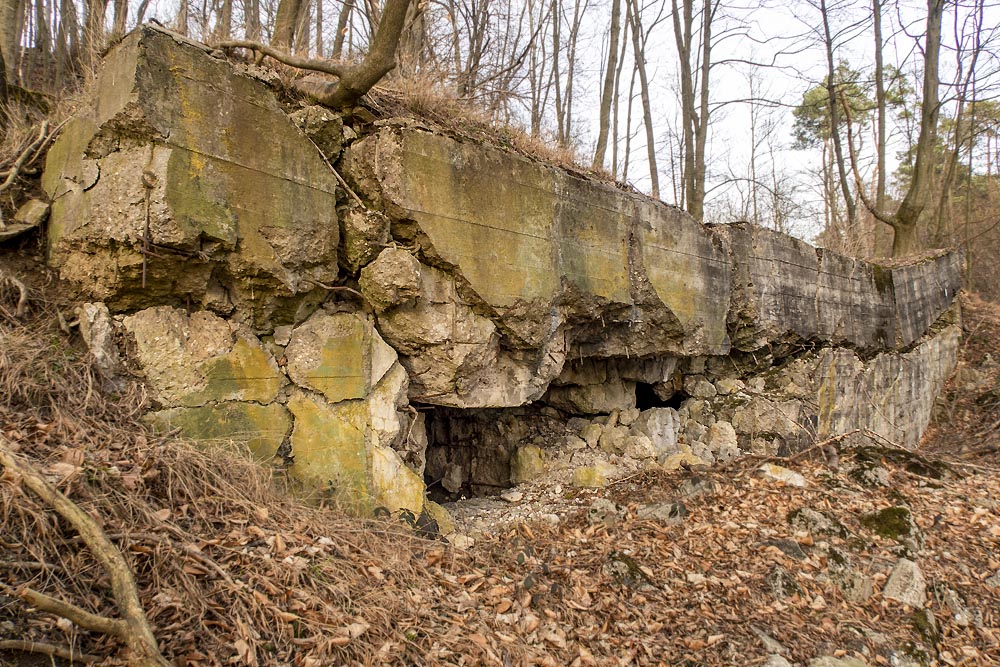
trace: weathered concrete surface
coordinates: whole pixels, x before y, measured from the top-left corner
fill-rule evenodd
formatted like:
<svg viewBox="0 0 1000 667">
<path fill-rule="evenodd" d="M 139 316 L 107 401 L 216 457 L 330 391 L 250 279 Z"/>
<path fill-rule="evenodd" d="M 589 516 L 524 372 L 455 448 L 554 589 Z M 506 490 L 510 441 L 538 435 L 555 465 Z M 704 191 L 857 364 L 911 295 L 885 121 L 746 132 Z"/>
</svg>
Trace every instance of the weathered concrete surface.
<svg viewBox="0 0 1000 667">
<path fill-rule="evenodd" d="M 133 359 L 140 365 L 155 400 L 165 407 L 195 407 L 222 401 L 250 401 L 258 403 L 271 403 L 287 383 L 287 379 L 272 356 L 261 345 L 259 340 L 245 328 L 205 311 L 189 314 L 183 310 L 164 306 L 144 310 L 123 319 L 124 327 L 134 341 Z"/>
<path fill-rule="evenodd" d="M 231 299 L 261 322 L 273 317 L 291 320 L 301 302 L 315 297 L 313 280 L 329 281 L 337 277 L 336 180 L 312 143 L 289 120 L 266 85 L 235 73 L 228 62 L 211 57 L 199 47 L 147 26 L 132 33 L 106 57 L 89 106 L 66 126 L 49 152 L 42 184 L 53 204 L 49 228 L 50 258 L 64 277 L 79 285 L 84 294 L 106 301 L 115 310 L 130 310 L 163 303 L 202 302 L 211 280 L 222 284 Z"/>
<path fill-rule="evenodd" d="M 930 327 L 950 306 L 961 286 L 961 256 L 953 253 L 890 267 L 845 257 L 826 250 L 820 250 L 789 236 L 746 224 L 714 227 L 715 232 L 727 236 L 732 249 L 734 266 L 733 298 L 729 313 L 730 332 L 734 348 L 750 351 L 778 342 L 820 341 L 824 344 L 841 345 L 868 352 L 874 352 L 908 346 L 927 332 Z"/>
<path fill-rule="evenodd" d="M 287 439 L 291 426 L 291 418 L 287 409 L 279 404 L 262 405 L 257 403 L 232 401 L 192 408 L 173 408 L 150 413 L 146 419 L 157 429 L 165 432 L 177 429 L 184 436 L 203 442 L 217 442 L 225 444 L 231 442 L 245 443 L 256 460 L 267 463 L 276 457 L 280 446 Z"/>
<path fill-rule="evenodd" d="M 468 145 L 419 129 L 386 127 L 348 148 L 341 163 L 347 177 L 360 192 L 394 220 L 394 233 L 415 243 L 419 260 L 451 275 L 460 303 L 493 321 L 505 349 L 548 349 L 548 355 L 559 356 L 554 346 L 587 356 L 642 356 L 656 353 L 717 354 L 728 351 L 725 317 L 730 286 L 730 260 L 725 243 L 675 209 L 498 150 Z M 525 363 L 535 365 L 539 360 L 530 357 Z"/>
</svg>

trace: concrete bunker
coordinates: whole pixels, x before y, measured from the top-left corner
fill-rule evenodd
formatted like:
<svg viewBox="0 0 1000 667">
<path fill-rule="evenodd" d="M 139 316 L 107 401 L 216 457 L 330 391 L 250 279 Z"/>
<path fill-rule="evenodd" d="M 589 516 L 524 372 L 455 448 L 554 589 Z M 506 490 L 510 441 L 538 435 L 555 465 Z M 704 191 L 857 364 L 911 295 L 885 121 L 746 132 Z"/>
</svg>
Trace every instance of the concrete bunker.
<svg viewBox="0 0 1000 667">
<path fill-rule="evenodd" d="M 675 208 L 507 151 L 450 136 L 412 120 L 390 118 L 371 125 L 287 100 L 202 47 L 151 27 L 126 37 L 107 57 L 90 105 L 84 105 L 50 149 L 42 182 L 51 203 L 49 261 L 87 302 L 87 340 L 110 376 L 130 371 L 143 376 L 157 402 L 149 419 L 198 439 L 243 439 L 263 461 L 280 461 L 305 488 L 335 495 L 354 509 L 440 513 L 426 494 L 479 495 L 537 479 L 595 486 L 644 466 L 707 465 L 746 452 L 792 451 L 818 438 L 863 428 L 902 446 L 915 446 L 955 359 L 959 331 L 953 302 L 960 285 L 960 256 L 941 252 L 889 267 L 821 251 L 788 236 L 747 225 L 703 226 Z M 250 141 L 265 129 L 275 141 Z"/>
</svg>

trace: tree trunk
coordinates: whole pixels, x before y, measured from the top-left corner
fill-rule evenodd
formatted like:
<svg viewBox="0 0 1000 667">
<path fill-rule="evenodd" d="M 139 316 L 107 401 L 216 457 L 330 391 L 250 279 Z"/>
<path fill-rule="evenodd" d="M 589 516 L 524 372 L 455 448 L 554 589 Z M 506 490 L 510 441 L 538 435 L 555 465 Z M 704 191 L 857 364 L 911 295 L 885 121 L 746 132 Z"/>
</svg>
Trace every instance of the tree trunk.
<svg viewBox="0 0 1000 667">
<path fill-rule="evenodd" d="M 6 70 L 3 50 L 0 48 L 0 134 L 6 131 L 8 116 L 7 118 L 8 96 Z"/>
<path fill-rule="evenodd" d="M 323 0 L 316 0 L 315 42 L 315 53 L 317 58 L 323 58 Z"/>
<path fill-rule="evenodd" d="M 16 78 L 16 69 L 19 52 L 20 37 L 22 28 L 18 10 L 19 0 L 0 0 L 0 49 L 3 53 L 3 58 L 5 65 L 6 82 L 14 82 Z"/>
<path fill-rule="evenodd" d="M 272 34 L 271 45 L 276 49 L 288 51 L 292 46 L 301 6 L 304 0 L 280 0 L 276 12 L 274 30 Z"/>
<path fill-rule="evenodd" d="M 340 61 L 343 57 L 343 48 L 348 26 L 348 22 L 351 12 L 354 8 L 355 0 L 345 0 L 339 14 L 335 38 L 333 47 L 332 58 Z"/>
<path fill-rule="evenodd" d="M 597 171 L 603 167 L 607 146 L 615 80 L 615 68 L 618 51 L 618 45 L 620 29 L 620 0 L 612 0 L 610 32 L 610 39 L 605 74 L 600 102 L 599 119 L 599 132 L 592 167 Z"/>
<path fill-rule="evenodd" d="M 934 153 L 940 108 L 939 99 L 939 64 L 942 17 L 945 0 L 928 0 L 927 31 L 924 53 L 924 75 L 920 125 L 916 156 L 912 179 L 906 194 L 890 223 L 894 230 L 893 255 L 898 256 L 915 252 L 918 248 L 917 222 L 927 203 L 934 170 Z"/>
<path fill-rule="evenodd" d="M 847 170 L 840 132 L 840 119 L 839 106 L 840 102 L 837 94 L 835 77 L 836 73 L 833 54 L 834 43 L 830 28 L 828 11 L 825 0 L 819 0 L 824 32 L 824 42 L 828 71 L 826 88 L 827 86 L 830 129 L 836 161 L 841 192 L 845 202 L 845 209 L 847 220 L 848 234 L 853 234 L 855 230 L 856 203 L 850 189 L 847 174 Z"/>
<path fill-rule="evenodd" d="M 882 210 L 885 205 L 886 170 L 886 117 L 887 113 L 886 104 L 886 95 L 884 81 L 883 52 L 881 17 L 882 0 L 872 0 L 874 29 L 875 51 L 875 67 L 874 74 L 876 90 L 876 109 L 877 113 L 876 142 L 877 164 L 876 207 Z"/>
<path fill-rule="evenodd" d="M 640 96 L 643 108 L 644 123 L 646 131 L 647 154 L 650 176 L 652 197 L 658 199 L 660 195 L 659 190 L 658 172 L 655 147 L 655 137 L 652 119 L 649 89 L 645 65 L 645 53 L 641 37 L 641 29 L 638 0 L 629 0 L 632 4 L 633 10 L 631 15 L 632 23 L 632 38 L 635 61 L 640 81 Z"/>
</svg>

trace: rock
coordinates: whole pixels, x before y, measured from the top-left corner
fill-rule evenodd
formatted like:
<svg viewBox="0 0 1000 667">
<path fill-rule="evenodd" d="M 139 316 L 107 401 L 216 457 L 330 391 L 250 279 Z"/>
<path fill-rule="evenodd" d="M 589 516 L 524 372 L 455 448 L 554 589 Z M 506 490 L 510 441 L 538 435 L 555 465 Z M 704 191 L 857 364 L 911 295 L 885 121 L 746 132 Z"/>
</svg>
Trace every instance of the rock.
<svg viewBox="0 0 1000 667">
<path fill-rule="evenodd" d="M 115 330 L 108 307 L 102 303 L 84 303 L 76 309 L 81 335 L 90 352 L 93 361 L 108 389 L 114 391 L 122 386 L 121 376 L 124 371 L 122 361 L 115 338 Z"/>
<path fill-rule="evenodd" d="M 805 531 L 814 536 L 828 536 L 846 538 L 848 533 L 845 527 L 837 520 L 823 513 L 807 507 L 802 507 L 788 513 L 787 519 L 790 525 L 799 530 Z"/>
<path fill-rule="evenodd" d="M 406 251 L 398 248 L 386 248 L 379 253 L 376 260 L 361 270 L 359 285 L 364 296 L 378 313 L 413 300 L 422 295 L 421 268 L 419 261 Z"/>
<path fill-rule="evenodd" d="M 38 226 L 45 222 L 49 214 L 50 210 L 49 204 L 43 201 L 35 199 L 30 199 L 20 206 L 15 213 L 13 219 L 15 224 L 21 224 L 33 228 Z"/>
<path fill-rule="evenodd" d="M 694 376 L 688 376 L 684 378 L 684 391 L 690 396 L 699 399 L 708 399 L 716 396 L 717 392 L 716 387 L 703 376 L 696 375 Z"/>
<path fill-rule="evenodd" d="M 787 649 L 779 642 L 757 625 L 751 624 L 750 627 L 751 632 L 761 641 L 765 651 L 771 654 L 778 654 L 779 656 L 787 653 Z"/>
<path fill-rule="evenodd" d="M 269 86 L 234 72 L 231 64 L 148 24 L 130 33 L 107 54 L 91 94 L 48 151 L 41 185 L 53 203 L 48 227 L 50 262 L 88 298 L 106 302 L 113 311 L 131 311 L 166 303 L 201 302 L 213 275 L 222 279 L 230 297 L 262 331 L 270 328 L 272 318 L 285 317 L 288 322 L 302 304 L 326 297 L 313 281 L 332 283 L 338 276 L 337 180 L 315 147 L 288 119 Z M 141 243 L 148 240 L 171 251 L 144 257 Z"/>
<path fill-rule="evenodd" d="M 884 598 L 898 601 L 911 607 L 920 608 L 924 607 L 926 596 L 926 585 L 924 577 L 918 565 L 910 560 L 901 557 L 895 565 L 882 592 Z"/>
<path fill-rule="evenodd" d="M 514 490 L 509 490 L 502 493 L 500 497 L 507 502 L 514 504 L 514 503 L 518 503 L 524 498 L 524 494 L 522 492 Z"/>
<path fill-rule="evenodd" d="M 899 541 L 909 538 L 918 538 L 919 531 L 908 508 L 901 506 L 886 508 L 860 516 L 859 520 L 862 526 L 883 537 Z"/>
<path fill-rule="evenodd" d="M 792 663 L 782 656 L 777 654 L 770 654 L 764 664 L 763 662 L 763 667 L 792 667 Z"/>
<path fill-rule="evenodd" d="M 663 353 L 722 354 L 728 351 L 725 319 L 732 273 L 725 244 L 714 233 L 673 209 L 626 194 L 598 182 L 582 179 L 504 151 L 459 141 L 417 128 L 387 125 L 351 145 L 340 162 L 344 176 L 363 197 L 401 223 L 400 233 L 406 233 L 441 265 L 450 265 L 475 298 L 493 313 L 494 323 L 510 336 L 536 349 L 563 338 L 564 324 L 583 315 L 590 321 L 585 334 L 595 357 L 644 357 Z"/>
<path fill-rule="evenodd" d="M 690 513 L 685 505 L 679 501 L 674 502 L 660 503 L 640 506 L 637 510 L 637 518 L 645 520 L 653 520 L 670 525 L 680 523 Z"/>
<path fill-rule="evenodd" d="M 930 609 L 922 608 L 915 611 L 910 617 L 910 621 L 913 627 L 924 641 L 928 644 L 932 646 L 936 645 L 940 639 L 940 627 L 934 614 Z"/>
<path fill-rule="evenodd" d="M 293 330 L 285 352 L 288 362 L 288 375 L 298 385 L 321 393 L 329 402 L 365 398 L 397 363 L 396 352 L 384 342 L 372 325 L 363 316 L 345 313 L 329 314 L 321 310 Z"/>
<path fill-rule="evenodd" d="M 862 604 L 872 597 L 874 593 L 874 583 L 872 577 L 852 570 L 848 570 L 838 574 L 835 578 L 835 582 L 845 599 L 856 604 Z"/>
<path fill-rule="evenodd" d="M 588 447 L 593 448 L 597 447 L 600 439 L 603 433 L 603 428 L 600 424 L 591 422 L 580 431 L 580 436 L 586 443 Z"/>
<path fill-rule="evenodd" d="M 591 488 L 602 488 L 606 485 L 610 477 L 616 476 L 619 472 L 618 468 L 603 461 L 599 461 L 590 466 L 582 466 L 574 469 L 571 478 L 571 485 L 576 487 Z"/>
<path fill-rule="evenodd" d="M 289 116 L 292 122 L 312 140 L 327 159 L 335 162 L 341 151 L 343 138 L 343 120 L 342 116 L 325 107 L 317 105 L 312 105 L 295 112 Z"/>
<path fill-rule="evenodd" d="M 630 434 L 647 436 L 650 440 L 658 459 L 677 452 L 678 446 L 679 421 L 677 411 L 672 408 L 653 408 L 641 412 L 630 427 Z"/>
<path fill-rule="evenodd" d="M 703 477 L 692 477 L 682 481 L 677 490 L 677 494 L 683 498 L 693 498 L 701 496 L 714 494 L 718 489 L 718 484 L 711 479 Z"/>
<path fill-rule="evenodd" d="M 601 524 L 607 527 L 615 526 L 621 518 L 621 509 L 613 502 L 605 498 L 597 497 L 591 504 L 586 516 L 588 524 Z"/>
<path fill-rule="evenodd" d="M 635 383 L 617 379 L 600 384 L 552 386 L 543 399 L 546 403 L 575 414 L 593 415 L 611 412 L 615 410 L 631 410 L 635 403 Z"/>
<path fill-rule="evenodd" d="M 510 478 L 512 484 L 519 484 L 533 480 L 543 475 L 547 470 L 545 452 L 539 447 L 532 445 L 528 445 L 517 448 L 510 460 Z"/>
<path fill-rule="evenodd" d="M 762 476 L 766 479 L 773 481 L 781 482 L 786 485 L 804 488 L 808 485 L 804 477 L 800 474 L 787 468 L 770 463 L 766 463 L 758 469 Z"/>
<path fill-rule="evenodd" d="M 438 533 L 446 539 L 455 533 L 455 524 L 454 520 L 448 511 L 438 503 L 425 499 L 424 504 L 424 511 L 429 517 L 435 521 L 438 527 Z"/>
<path fill-rule="evenodd" d="M 259 340 L 244 327 L 235 327 L 228 321 L 205 311 L 191 313 L 170 307 L 157 307 L 141 311 L 123 319 L 123 325 L 136 344 L 133 359 L 140 367 L 154 399 L 165 407 L 196 407 L 219 401 L 249 401 L 265 404 L 274 400 L 287 381 L 273 357 L 264 350 Z"/>
<path fill-rule="evenodd" d="M 775 566 L 766 577 L 765 581 L 775 599 L 780 600 L 801 592 L 801 588 L 795 580 L 793 575 L 784 568 L 780 566 Z"/>
<path fill-rule="evenodd" d="M 1000 589 L 1000 570 L 999 570 L 993 574 L 989 577 L 984 580 L 984 583 L 990 588 L 996 590 Z"/>
<path fill-rule="evenodd" d="M 625 437 L 624 442 L 624 454 L 629 457 L 638 461 L 656 458 L 656 452 L 653 447 L 651 440 L 645 435 L 634 436 L 630 435 Z"/>
<path fill-rule="evenodd" d="M 442 270 L 419 264 L 419 292 L 413 296 L 410 268 L 415 267 L 404 251 L 393 251 L 384 264 L 378 260 L 364 269 L 360 283 L 364 292 L 377 311 L 377 328 L 382 336 L 397 352 L 410 377 L 409 395 L 411 400 L 460 408 L 518 406 L 540 398 L 553 378 L 559 374 L 565 357 L 563 338 L 553 339 L 550 346 L 533 349 L 508 349 L 502 345 L 502 338 L 493 322 L 473 309 L 460 294 L 455 280 Z M 392 272 L 390 277 L 383 276 L 383 270 L 388 271 L 390 261 L 409 267 L 405 272 Z"/>
<path fill-rule="evenodd" d="M 728 395 L 735 394 L 745 389 L 746 386 L 744 382 L 738 379 L 732 378 L 721 378 L 715 381 L 716 390 L 719 395 Z"/>
<path fill-rule="evenodd" d="M 350 208 L 341 217 L 342 252 L 339 259 L 342 267 L 356 276 L 360 270 L 379 256 L 380 252 L 389 245 L 391 240 L 389 219 L 381 212 L 368 209 Z"/>
<path fill-rule="evenodd" d="M 627 427 L 632 425 L 637 420 L 640 415 L 640 412 L 638 408 L 633 407 L 622 410 L 619 415 L 619 424 Z"/>
<path fill-rule="evenodd" d="M 855 657 L 847 657 L 837 658 L 833 656 L 820 656 L 809 661 L 808 667 L 868 667 L 867 662 Z"/>
<path fill-rule="evenodd" d="M 387 509 L 392 514 L 404 509 L 408 510 L 416 516 L 423 512 L 425 487 L 423 481 L 416 473 L 406 466 L 395 451 L 386 447 L 372 446 L 370 452 L 371 485 L 374 505 Z"/>
<path fill-rule="evenodd" d="M 726 463 L 739 455 L 738 441 L 736 432 L 731 423 L 724 421 L 716 421 L 709 429 L 706 443 L 709 449 L 716 457 L 721 462 Z"/>
<path fill-rule="evenodd" d="M 943 590 L 936 591 L 952 615 L 955 623 L 958 627 L 965 628 L 972 624 L 975 618 L 963 599 L 956 590 L 950 587 L 944 585 Z"/>
<path fill-rule="evenodd" d="M 254 458 L 263 462 L 270 462 L 276 455 L 281 445 L 290 434 L 292 422 L 288 410 L 280 404 L 261 405 L 257 403 L 241 402 L 224 402 L 212 405 L 197 407 L 179 407 L 150 413 L 144 418 L 160 432 L 166 432 L 178 429 L 181 436 L 205 443 L 222 444 L 239 443 L 248 447 Z"/>
<path fill-rule="evenodd" d="M 661 462 L 662 467 L 667 471 L 680 469 L 683 466 L 698 467 L 710 465 L 707 461 L 695 455 L 687 445 L 681 445 L 680 452 L 665 457 Z"/>
<path fill-rule="evenodd" d="M 599 448 L 604 452 L 612 454 L 623 454 L 625 451 L 627 437 L 628 439 L 629 429 L 619 426 L 610 426 L 604 428 L 603 432 L 599 441 Z"/>
</svg>

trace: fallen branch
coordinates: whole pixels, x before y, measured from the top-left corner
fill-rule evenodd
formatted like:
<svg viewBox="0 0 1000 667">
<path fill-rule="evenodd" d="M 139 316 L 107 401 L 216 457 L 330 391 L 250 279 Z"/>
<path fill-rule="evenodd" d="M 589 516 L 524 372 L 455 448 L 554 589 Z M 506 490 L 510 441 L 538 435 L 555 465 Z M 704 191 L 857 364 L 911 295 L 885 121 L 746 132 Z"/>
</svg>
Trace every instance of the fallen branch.
<svg viewBox="0 0 1000 667">
<path fill-rule="evenodd" d="M 14 316 L 20 318 L 24 316 L 28 300 L 28 291 L 23 282 L 11 276 L 7 275 L 0 269 L 0 284 L 7 283 L 16 288 L 19 292 L 19 296 Z M 0 229 L 3 229 L 2 220 L 0 220 Z"/>
<path fill-rule="evenodd" d="M 62 659 L 72 662 L 94 663 L 103 659 L 100 657 L 75 651 L 71 648 L 45 643 L 22 640 L 0 640 L 0 651 L 19 651 L 25 653 L 34 653 Z"/>
<path fill-rule="evenodd" d="M 0 435 L 0 465 L 20 478 L 22 484 L 73 526 L 100 563 L 110 578 L 113 597 L 122 619 L 118 620 L 98 616 L 30 589 L 20 591 L 22 599 L 44 611 L 57 614 L 84 627 L 115 636 L 130 648 L 130 662 L 140 667 L 169 667 L 170 663 L 162 656 L 140 601 L 132 573 L 123 555 L 107 537 L 97 522 L 66 496 L 53 487 L 28 465 L 14 456 L 7 440 Z"/>
</svg>

